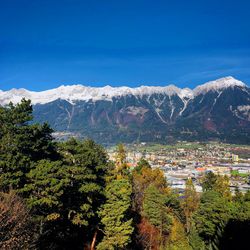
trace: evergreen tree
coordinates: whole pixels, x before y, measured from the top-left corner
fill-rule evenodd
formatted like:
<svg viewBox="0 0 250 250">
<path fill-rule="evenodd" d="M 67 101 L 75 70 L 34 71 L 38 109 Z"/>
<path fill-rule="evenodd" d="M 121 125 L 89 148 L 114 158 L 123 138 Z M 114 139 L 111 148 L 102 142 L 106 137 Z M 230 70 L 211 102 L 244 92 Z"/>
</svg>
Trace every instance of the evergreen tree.
<svg viewBox="0 0 250 250">
<path fill-rule="evenodd" d="M 134 170 L 135 171 L 140 174 L 143 168 L 147 168 L 151 169 L 151 167 L 149 163 L 146 159 L 142 158 L 141 158 L 137 164 Z"/>
<path fill-rule="evenodd" d="M 235 202 L 242 203 L 244 200 L 244 196 L 242 192 L 240 191 L 238 186 L 237 185 L 234 192 L 234 196 L 233 199 Z"/>
<path fill-rule="evenodd" d="M 223 229 L 221 236 L 219 239 L 219 242 L 218 249 L 225 250 L 242 249 L 242 250 L 247 248 L 244 248 L 248 245 L 248 241 L 250 224 L 250 201 L 245 200 L 243 194 L 241 197 L 241 194 L 237 194 L 237 197 L 234 196 L 233 202 L 231 202 L 232 209 L 231 212 L 230 217 L 228 221 Z"/>
<path fill-rule="evenodd" d="M 186 181 L 186 186 L 184 194 L 183 207 L 186 219 L 186 228 L 188 233 L 190 231 L 192 216 L 194 212 L 198 209 L 199 203 L 199 199 L 198 194 L 197 194 L 191 178 Z"/>
<path fill-rule="evenodd" d="M 171 228 L 170 236 L 169 236 L 166 249 L 169 250 L 182 250 L 180 249 L 190 250 L 192 249 L 190 245 L 189 244 L 187 236 L 186 236 L 184 227 L 181 222 L 180 223 L 177 219 L 173 219 L 173 224 Z M 201 250 L 200 248 L 199 250 Z"/>
<path fill-rule="evenodd" d="M 193 250 L 205 250 L 205 244 L 201 237 L 200 237 L 197 229 L 194 222 L 192 221 L 191 220 L 190 230 L 188 235 L 189 243 L 189 244 Z"/>
<path fill-rule="evenodd" d="M 169 212 L 170 213 L 175 217 L 182 223 L 185 224 L 185 215 L 179 194 L 174 192 L 174 190 L 170 190 L 170 191 L 166 193 L 165 198 L 165 203 Z"/>
<path fill-rule="evenodd" d="M 14 105 L 11 103 L 5 107 L 0 107 L 0 167 L 1 171 L 0 176 L 0 188 L 6 190 L 10 188 L 21 190 L 26 182 L 26 175 L 33 167 L 36 161 L 43 159 L 56 158 L 56 146 L 51 135 L 52 131 L 50 127 L 46 124 L 41 125 L 37 124 L 31 124 L 32 116 L 32 107 L 30 101 L 25 100 L 23 99 L 20 104 Z"/>
<path fill-rule="evenodd" d="M 194 219 L 196 223 L 197 231 L 198 229 L 199 234 L 205 242 L 207 246 L 209 246 L 212 250 L 218 246 L 219 240 L 223 232 L 224 228 L 226 224 L 230 218 L 232 209 L 232 204 L 224 197 L 219 193 L 215 191 L 211 190 L 210 191 L 204 192 L 201 197 L 200 207 L 195 214 Z"/>
<path fill-rule="evenodd" d="M 69 181 L 67 178 L 67 168 L 63 165 L 61 161 L 57 161 L 41 160 L 36 165 L 27 175 L 27 182 L 21 192 L 26 196 L 26 200 L 29 207 L 38 218 L 44 220 L 55 220 L 59 219 L 62 215 L 63 204 L 62 197 L 66 189 L 69 185 Z"/>
<path fill-rule="evenodd" d="M 213 190 L 216 184 L 217 178 L 217 177 L 213 172 L 209 171 L 210 172 L 206 173 L 204 177 L 202 182 L 202 186 L 203 192 L 206 191 Z"/>
<path fill-rule="evenodd" d="M 60 151 L 64 157 L 64 165 L 68 166 L 67 169 L 67 178 L 69 181 L 69 185 L 64 192 L 63 198 L 65 207 L 63 211 L 67 211 L 67 215 L 71 222 L 82 229 L 82 233 L 85 237 L 84 241 L 89 242 L 90 240 L 92 245 L 95 243 L 98 229 L 98 225 L 100 221 L 97 212 L 100 207 L 105 201 L 105 196 L 104 192 L 106 184 L 106 178 L 109 170 L 109 164 L 107 159 L 107 155 L 103 147 L 90 140 L 86 140 L 82 142 L 72 139 L 60 146 Z"/>
<path fill-rule="evenodd" d="M 72 240 L 76 243 L 80 239 L 79 245 L 88 244 L 92 241 L 96 241 L 97 228 L 99 221 L 97 210 L 105 202 L 104 192 L 105 184 L 105 180 L 108 169 L 107 155 L 103 148 L 90 140 L 80 142 L 74 139 L 72 139 L 67 142 L 60 144 L 61 159 L 57 161 L 43 160 L 39 161 L 31 171 L 27 175 L 28 182 L 24 187 L 23 191 L 27 199 L 28 204 L 31 208 L 36 217 L 41 223 L 40 231 L 41 233 L 41 244 L 51 241 L 51 235 L 55 233 L 61 236 L 57 243 L 62 246 L 65 241 L 75 235 L 75 239 Z M 44 249 L 50 245 L 43 246 Z"/>
<path fill-rule="evenodd" d="M 133 231 L 132 222 L 132 218 L 129 217 L 129 209 L 131 205 L 131 199 L 132 187 L 127 179 L 116 179 L 107 185 L 106 190 L 106 203 L 102 207 L 99 213 L 103 227 L 104 237 L 101 243 L 98 244 L 97 248 L 98 250 L 117 249 L 124 249 L 131 241 L 131 235 Z"/>
<path fill-rule="evenodd" d="M 172 221 L 172 217 L 167 213 L 167 209 L 165 203 L 165 196 L 153 185 L 151 185 L 146 189 L 143 204 L 143 216 L 149 221 L 151 225 L 158 229 L 159 233 L 159 238 L 160 246 L 163 246 L 165 242 L 165 237 L 168 233 L 169 232 Z M 151 234 L 150 241 L 150 245 L 152 248 L 152 236 Z"/>
<path fill-rule="evenodd" d="M 116 159 L 116 163 L 117 165 L 121 165 L 125 163 L 126 163 L 126 151 L 124 145 L 120 143 L 120 144 L 117 145 Z"/>
</svg>

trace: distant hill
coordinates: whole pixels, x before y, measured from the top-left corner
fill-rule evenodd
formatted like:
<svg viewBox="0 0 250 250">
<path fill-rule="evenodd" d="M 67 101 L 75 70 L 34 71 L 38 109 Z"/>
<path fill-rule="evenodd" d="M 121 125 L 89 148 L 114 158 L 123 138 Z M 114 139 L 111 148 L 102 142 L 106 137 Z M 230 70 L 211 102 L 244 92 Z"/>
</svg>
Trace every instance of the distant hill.
<svg viewBox="0 0 250 250">
<path fill-rule="evenodd" d="M 199 86 L 192 90 L 187 88 L 181 89 L 173 85 L 162 87 L 153 87 L 143 86 L 136 88 L 107 86 L 100 88 L 87 87 L 80 85 L 62 86 L 58 88 L 40 92 L 34 92 L 23 89 L 13 89 L 9 91 L 0 91 L 0 104 L 4 105 L 11 101 L 17 103 L 24 97 L 32 100 L 34 107 L 34 117 L 37 122 L 47 121 L 57 132 L 63 132 L 82 137 L 90 137 L 101 143 L 144 141 L 172 142 L 178 140 L 218 140 L 236 143 L 250 143 L 250 88 L 242 82 L 231 77 L 225 77 Z M 65 133 L 57 133 L 61 136 Z"/>
</svg>

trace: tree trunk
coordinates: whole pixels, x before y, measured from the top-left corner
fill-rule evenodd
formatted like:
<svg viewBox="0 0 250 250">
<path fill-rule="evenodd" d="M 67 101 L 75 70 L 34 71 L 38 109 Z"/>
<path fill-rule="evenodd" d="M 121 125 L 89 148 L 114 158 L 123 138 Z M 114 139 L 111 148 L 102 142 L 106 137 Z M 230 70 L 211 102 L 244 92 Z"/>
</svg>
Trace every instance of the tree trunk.
<svg viewBox="0 0 250 250">
<path fill-rule="evenodd" d="M 95 249 L 95 245 L 97 236 L 97 230 L 96 230 L 93 237 L 91 245 L 90 250 L 94 250 Z"/>
</svg>

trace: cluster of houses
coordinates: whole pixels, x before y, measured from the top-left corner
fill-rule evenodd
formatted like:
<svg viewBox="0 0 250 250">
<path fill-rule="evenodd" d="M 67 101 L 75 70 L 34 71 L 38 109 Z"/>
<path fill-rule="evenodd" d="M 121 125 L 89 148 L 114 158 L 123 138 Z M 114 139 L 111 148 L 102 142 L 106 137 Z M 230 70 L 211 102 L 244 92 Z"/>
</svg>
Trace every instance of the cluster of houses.
<svg viewBox="0 0 250 250">
<path fill-rule="evenodd" d="M 250 146 L 249 149 L 249 157 L 240 158 L 237 154 L 232 153 L 232 148 L 227 146 L 226 148 L 223 144 L 211 144 L 191 146 L 181 144 L 180 148 L 175 146 L 171 147 L 158 147 L 156 151 L 155 148 L 147 147 L 145 149 L 145 145 L 131 145 L 127 146 L 127 161 L 131 168 L 134 168 L 139 160 L 143 158 L 147 160 L 153 168 L 160 168 L 164 173 L 170 186 L 182 193 L 185 188 L 185 183 L 188 178 L 192 178 L 197 192 L 202 192 L 201 184 L 201 180 L 205 173 L 210 171 L 220 175 L 227 175 L 230 179 L 230 186 L 233 191 L 237 186 L 241 191 L 245 192 L 250 189 Z M 114 148 L 108 151 L 111 160 L 115 160 L 116 153 Z"/>
</svg>

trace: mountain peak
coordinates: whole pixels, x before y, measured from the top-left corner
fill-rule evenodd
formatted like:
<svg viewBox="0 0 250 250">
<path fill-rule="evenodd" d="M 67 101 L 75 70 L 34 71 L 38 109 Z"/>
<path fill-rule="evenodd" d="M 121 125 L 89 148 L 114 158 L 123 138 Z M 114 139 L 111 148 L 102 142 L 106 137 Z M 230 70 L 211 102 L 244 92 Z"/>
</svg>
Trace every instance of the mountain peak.
<svg viewBox="0 0 250 250">
<path fill-rule="evenodd" d="M 195 96 L 200 94 L 204 94 L 210 91 L 218 91 L 225 88 L 238 86 L 245 87 L 246 85 L 242 82 L 230 76 L 222 78 L 208 82 L 202 85 L 198 86 L 193 90 L 187 88 L 181 89 L 172 84 L 167 86 L 142 86 L 133 88 L 125 86 L 113 87 L 108 85 L 103 87 L 94 87 L 86 86 L 78 84 L 72 85 L 62 85 L 57 88 L 39 92 L 31 91 L 24 89 L 12 89 L 8 91 L 0 91 L 0 105 L 5 105 L 11 101 L 14 103 L 20 102 L 21 98 L 31 99 L 33 104 L 44 104 L 55 100 L 60 99 L 66 100 L 72 103 L 76 101 L 86 101 L 91 100 L 95 101 L 100 100 L 112 100 L 113 97 L 118 97 L 130 95 L 139 96 L 141 97 L 147 95 L 158 94 L 162 94 L 170 96 L 177 95 L 182 99 L 191 99 Z"/>
<path fill-rule="evenodd" d="M 243 87 L 244 87 L 247 85 L 241 81 L 238 80 L 231 76 L 227 76 L 227 77 L 220 78 L 216 80 L 207 82 L 207 83 L 197 86 L 194 90 L 194 94 L 196 95 L 200 94 L 204 94 L 208 92 L 209 91 L 219 91 L 219 90 L 231 87 L 232 88 L 236 86 Z"/>
</svg>

